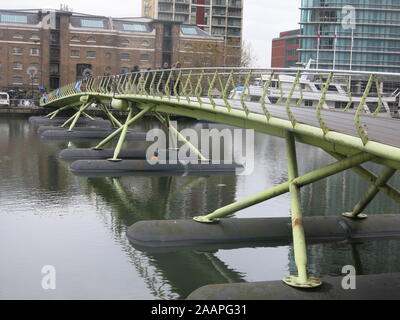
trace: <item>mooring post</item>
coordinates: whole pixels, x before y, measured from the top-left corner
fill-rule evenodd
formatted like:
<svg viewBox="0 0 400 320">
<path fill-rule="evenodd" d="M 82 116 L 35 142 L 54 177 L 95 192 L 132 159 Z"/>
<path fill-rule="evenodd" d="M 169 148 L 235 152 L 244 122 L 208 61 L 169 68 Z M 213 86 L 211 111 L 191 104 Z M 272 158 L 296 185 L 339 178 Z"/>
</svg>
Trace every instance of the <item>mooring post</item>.
<svg viewBox="0 0 400 320">
<path fill-rule="evenodd" d="M 129 121 L 131 120 L 133 113 L 133 108 L 130 108 L 127 118 L 124 125 L 123 125 L 121 134 L 118 141 L 116 148 L 115 147 L 113 158 L 107 160 L 116 162 L 122 160 L 118 158 L 118 157 L 120 153 L 128 131 L 129 127 Z"/>
<path fill-rule="evenodd" d="M 92 149 L 96 150 L 100 150 L 103 146 L 109 142 L 115 137 L 123 131 L 124 126 L 122 126 L 116 130 L 111 134 L 103 140 L 95 147 Z M 135 122 L 140 119 L 146 114 L 153 109 L 154 106 L 153 105 L 149 105 L 142 110 L 134 117 L 127 122 L 128 127 L 132 125 Z"/>
<path fill-rule="evenodd" d="M 312 288 L 320 286 L 322 283 L 319 279 L 313 278 L 309 278 L 307 274 L 307 255 L 305 237 L 302 215 L 300 196 L 300 187 L 295 182 L 295 180 L 298 176 L 298 171 L 296 151 L 295 140 L 294 134 L 291 132 L 287 132 L 287 137 L 286 141 L 288 162 L 288 174 L 290 186 L 289 185 L 291 202 L 291 214 L 295 262 L 298 272 L 298 276 L 288 276 L 282 280 L 289 286 L 305 288 Z"/>
<path fill-rule="evenodd" d="M 392 168 L 386 167 L 376 181 L 372 185 L 367 192 L 365 196 L 361 199 L 359 203 L 357 203 L 352 212 L 343 213 L 343 216 L 348 218 L 355 219 L 363 219 L 367 218 L 367 215 L 362 213 L 362 212 L 370 203 L 376 196 L 379 192 L 381 187 L 386 185 L 390 179 L 396 172 L 396 170 Z"/>
</svg>

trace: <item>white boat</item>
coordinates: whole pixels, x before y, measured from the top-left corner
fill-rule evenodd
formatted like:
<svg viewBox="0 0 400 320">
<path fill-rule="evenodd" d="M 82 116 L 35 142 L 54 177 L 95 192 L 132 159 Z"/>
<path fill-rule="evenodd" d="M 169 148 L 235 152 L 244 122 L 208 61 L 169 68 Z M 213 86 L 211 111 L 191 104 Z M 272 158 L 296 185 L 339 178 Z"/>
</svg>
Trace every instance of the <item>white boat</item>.
<svg viewBox="0 0 400 320">
<path fill-rule="evenodd" d="M 10 104 L 10 99 L 8 93 L 4 92 L 0 92 L 0 106 L 9 106 Z"/>
<path fill-rule="evenodd" d="M 344 109 L 347 107 L 349 111 L 353 111 L 358 108 L 359 104 L 361 103 L 363 90 L 359 87 L 358 93 L 351 93 L 348 87 L 348 83 L 344 78 L 343 81 L 334 79 L 331 83 L 328 89 L 323 107 L 325 109 Z M 322 94 L 322 90 L 325 83 L 310 71 L 300 77 L 299 83 L 292 97 L 292 101 L 291 106 L 310 108 L 316 108 L 320 101 Z M 373 113 L 381 105 L 380 115 L 394 116 L 398 115 L 400 90 L 398 89 L 392 93 L 384 93 L 382 87 L 380 95 L 371 93 L 368 97 L 364 106 L 365 113 Z M 296 79 L 295 76 L 282 74 L 278 78 L 274 75 L 264 101 L 268 104 L 285 104 Z M 266 86 L 270 80 L 270 74 L 265 74 L 259 78 L 243 92 L 244 87 L 239 87 L 231 92 L 232 99 L 241 99 L 243 94 L 245 99 L 249 101 L 259 101 L 263 95 L 264 91 L 264 86 Z"/>
</svg>

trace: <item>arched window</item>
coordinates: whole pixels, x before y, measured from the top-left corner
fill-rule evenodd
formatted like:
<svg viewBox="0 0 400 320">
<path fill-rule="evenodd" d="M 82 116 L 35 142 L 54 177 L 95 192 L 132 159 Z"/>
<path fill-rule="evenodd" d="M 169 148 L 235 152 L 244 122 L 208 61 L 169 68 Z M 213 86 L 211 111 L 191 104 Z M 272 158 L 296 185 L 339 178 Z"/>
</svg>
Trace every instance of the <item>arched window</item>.
<svg viewBox="0 0 400 320">
<path fill-rule="evenodd" d="M 90 36 L 90 37 L 87 38 L 87 42 L 96 42 L 96 41 L 95 37 Z"/>
<path fill-rule="evenodd" d="M 80 40 L 79 36 L 72 36 L 71 39 L 71 41 L 77 42 L 81 41 Z"/>
<path fill-rule="evenodd" d="M 141 42 L 141 46 L 144 47 L 149 47 L 150 45 L 149 41 L 148 40 L 144 40 Z"/>
<path fill-rule="evenodd" d="M 128 39 L 125 39 L 121 40 L 121 45 L 124 45 L 125 46 L 130 44 L 130 41 Z"/>
</svg>

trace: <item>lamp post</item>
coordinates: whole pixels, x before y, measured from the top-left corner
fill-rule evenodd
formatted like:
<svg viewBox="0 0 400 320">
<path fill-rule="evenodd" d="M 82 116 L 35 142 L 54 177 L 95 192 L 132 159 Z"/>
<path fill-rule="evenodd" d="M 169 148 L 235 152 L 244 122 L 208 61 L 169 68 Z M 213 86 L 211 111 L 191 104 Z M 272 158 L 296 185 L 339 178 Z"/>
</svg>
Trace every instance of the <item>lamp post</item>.
<svg viewBox="0 0 400 320">
<path fill-rule="evenodd" d="M 32 103 L 34 100 L 34 81 L 36 74 L 37 76 L 38 71 L 36 67 L 32 66 L 27 69 L 27 74 L 30 75 L 31 79 L 31 87 Z"/>
</svg>

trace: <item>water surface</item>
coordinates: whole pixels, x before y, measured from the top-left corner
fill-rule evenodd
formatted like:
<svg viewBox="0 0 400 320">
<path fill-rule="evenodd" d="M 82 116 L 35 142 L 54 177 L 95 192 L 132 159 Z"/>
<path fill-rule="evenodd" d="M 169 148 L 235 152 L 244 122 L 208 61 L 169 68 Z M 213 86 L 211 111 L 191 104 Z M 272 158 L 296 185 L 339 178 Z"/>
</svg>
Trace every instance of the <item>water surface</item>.
<svg viewBox="0 0 400 320">
<path fill-rule="evenodd" d="M 190 292 L 206 284 L 252 281 L 279 280 L 294 269 L 292 246 L 272 248 L 249 248 L 211 252 L 188 251 L 158 254 L 141 252 L 132 248 L 125 235 L 127 228 L 137 221 L 160 219 L 182 219 L 211 212 L 220 207 L 287 181 L 287 167 L 284 140 L 256 134 L 255 171 L 248 176 L 87 178 L 74 176 L 68 169 L 68 164 L 57 159 L 56 154 L 63 149 L 70 147 L 87 147 L 94 144 L 82 142 L 52 142 L 40 140 L 33 126 L 24 119 L 0 119 L 0 299 L 184 299 Z M 321 244 L 309 246 L 310 269 L 314 275 L 340 275 L 342 267 L 349 264 L 356 265 L 360 274 L 400 272 L 399 240 L 352 243 Z M 302 205 L 305 216 L 337 215 L 350 210 L 368 188 L 368 184 L 350 171 L 302 188 Z M 240 212 L 236 217 L 289 217 L 289 195 L 284 195 Z M 299 169 L 301 174 L 321 167 L 335 161 L 319 149 L 298 144 Z M 400 213 L 400 207 L 384 195 L 379 195 L 365 213 Z M 45 291 L 41 287 L 43 265 L 54 265 L 57 271 L 57 289 Z M 221 126 L 183 122 L 180 127 L 191 127 L 197 130 L 201 127 L 222 128 Z M 148 130 L 156 124 L 147 120 L 139 129 Z M 400 188 L 400 177 L 398 173 L 390 182 Z M 129 143 L 129 147 L 144 148 L 145 143 Z M 380 166 L 369 166 L 378 173 Z"/>
</svg>

